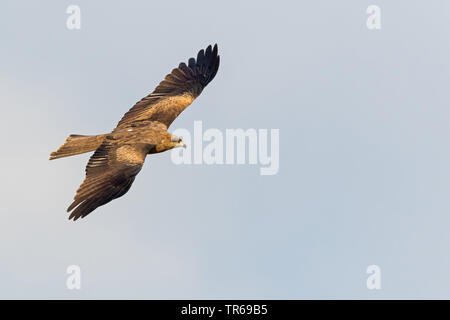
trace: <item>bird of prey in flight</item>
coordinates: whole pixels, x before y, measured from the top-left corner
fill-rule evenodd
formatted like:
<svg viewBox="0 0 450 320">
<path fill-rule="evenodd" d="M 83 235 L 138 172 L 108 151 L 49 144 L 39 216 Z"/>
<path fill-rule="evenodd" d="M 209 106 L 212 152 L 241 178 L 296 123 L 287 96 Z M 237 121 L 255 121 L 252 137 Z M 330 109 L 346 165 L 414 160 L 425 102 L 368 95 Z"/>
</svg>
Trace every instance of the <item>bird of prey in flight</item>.
<svg viewBox="0 0 450 320">
<path fill-rule="evenodd" d="M 86 216 L 98 207 L 124 195 L 130 188 L 136 176 L 140 171 L 147 155 L 162 152 L 177 147 L 186 147 L 181 139 L 166 130 L 180 113 L 196 99 L 207 85 L 215 76 L 219 67 L 220 57 L 218 53 L 217 45 L 199 51 L 196 58 L 190 58 L 187 65 L 182 63 L 164 78 L 153 92 L 135 104 L 122 118 L 115 129 L 110 133 L 91 136 L 83 135 L 70 135 L 62 146 L 56 151 L 51 153 L 50 160 L 94 151 L 86 167 L 86 177 L 77 191 L 72 204 L 66 210 L 71 213 L 69 219 L 77 220 Z"/>
</svg>

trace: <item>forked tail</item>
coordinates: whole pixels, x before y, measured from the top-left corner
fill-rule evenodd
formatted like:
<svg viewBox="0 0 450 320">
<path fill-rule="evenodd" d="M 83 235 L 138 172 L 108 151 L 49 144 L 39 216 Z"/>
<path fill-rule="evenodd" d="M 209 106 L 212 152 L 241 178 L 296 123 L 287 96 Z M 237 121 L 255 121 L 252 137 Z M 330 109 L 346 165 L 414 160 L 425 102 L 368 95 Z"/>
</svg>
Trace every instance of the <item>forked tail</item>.
<svg viewBox="0 0 450 320">
<path fill-rule="evenodd" d="M 102 143 L 104 139 L 108 134 L 103 134 L 101 135 L 90 136 L 84 135 L 70 135 L 66 140 L 64 144 L 59 147 L 57 151 L 51 153 L 49 159 L 51 160 L 69 156 L 80 154 L 96 150 Z"/>
</svg>

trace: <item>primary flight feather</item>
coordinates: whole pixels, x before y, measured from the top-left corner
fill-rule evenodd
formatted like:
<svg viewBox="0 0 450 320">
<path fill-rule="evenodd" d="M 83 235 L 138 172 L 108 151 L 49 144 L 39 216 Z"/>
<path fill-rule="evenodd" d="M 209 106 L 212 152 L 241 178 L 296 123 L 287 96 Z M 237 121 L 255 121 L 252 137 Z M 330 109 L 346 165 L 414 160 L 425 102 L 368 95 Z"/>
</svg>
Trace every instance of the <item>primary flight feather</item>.
<svg viewBox="0 0 450 320">
<path fill-rule="evenodd" d="M 97 208 L 125 194 L 130 188 L 136 176 L 141 169 L 147 155 L 162 152 L 177 147 L 183 147 L 184 144 L 180 138 L 167 132 L 168 128 L 178 115 L 196 99 L 207 85 L 215 76 L 219 67 L 220 58 L 216 44 L 198 52 L 197 58 L 190 58 L 187 65 L 183 62 L 169 74 L 165 78 L 156 88 L 153 92 L 138 102 L 122 117 L 117 126 L 111 133 L 92 136 L 76 135 L 70 135 L 62 146 L 56 151 L 51 153 L 50 160 L 93 151 L 95 150 L 86 167 L 86 175 L 85 179 L 77 191 L 72 204 L 66 210 L 71 213 L 69 219 L 77 220 L 84 217 Z"/>
</svg>

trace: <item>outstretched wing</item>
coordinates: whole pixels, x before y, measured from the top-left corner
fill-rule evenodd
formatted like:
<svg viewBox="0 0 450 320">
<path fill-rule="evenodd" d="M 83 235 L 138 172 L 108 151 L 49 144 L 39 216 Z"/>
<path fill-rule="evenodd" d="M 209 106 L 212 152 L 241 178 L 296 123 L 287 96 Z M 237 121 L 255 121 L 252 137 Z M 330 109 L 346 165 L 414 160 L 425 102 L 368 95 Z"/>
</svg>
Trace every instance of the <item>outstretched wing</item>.
<svg viewBox="0 0 450 320">
<path fill-rule="evenodd" d="M 100 147 L 95 152 L 90 159 L 86 168 L 86 178 L 78 189 L 73 202 L 66 211 L 71 212 L 69 218 L 76 220 L 81 217 L 84 217 L 97 208 L 125 194 L 131 186 L 136 176 L 141 169 L 147 153 L 155 145 L 143 144 L 120 144 L 116 142 L 113 136 L 107 136 Z"/>
<path fill-rule="evenodd" d="M 220 58 L 216 44 L 213 49 L 210 45 L 206 50 L 200 50 L 196 59 L 190 58 L 187 65 L 184 63 L 180 63 L 178 68 L 172 70 L 150 95 L 147 96 L 135 104 L 123 117 L 119 122 L 117 127 L 125 126 L 136 121 L 145 120 L 159 121 L 169 127 L 178 115 L 197 98 L 206 86 L 215 76 L 219 66 Z"/>
</svg>

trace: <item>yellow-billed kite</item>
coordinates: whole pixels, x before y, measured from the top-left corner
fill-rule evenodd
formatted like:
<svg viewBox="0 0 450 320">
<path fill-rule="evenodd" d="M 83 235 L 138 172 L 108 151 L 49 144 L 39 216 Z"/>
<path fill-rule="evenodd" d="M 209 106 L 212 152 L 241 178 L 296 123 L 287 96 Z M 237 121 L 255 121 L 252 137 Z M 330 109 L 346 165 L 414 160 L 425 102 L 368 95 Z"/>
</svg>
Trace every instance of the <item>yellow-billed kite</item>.
<svg viewBox="0 0 450 320">
<path fill-rule="evenodd" d="M 180 137 L 170 134 L 167 130 L 176 117 L 198 97 L 202 91 L 215 76 L 219 67 L 220 57 L 218 53 L 217 44 L 213 48 L 209 45 L 206 50 L 200 50 L 196 59 L 190 58 L 187 65 L 182 63 L 168 75 L 164 79 L 151 94 L 139 101 L 125 114 L 116 127 L 111 133 L 92 136 L 78 135 L 70 135 L 62 146 L 56 151 L 51 153 L 49 160 L 95 151 L 87 165 L 85 179 L 77 191 L 72 204 L 68 207 L 67 212 L 72 211 L 69 218 L 75 220 L 84 217 L 97 208 L 125 194 L 129 189 L 143 165 L 147 154 L 159 153 L 177 147 L 185 146 Z"/>
</svg>

